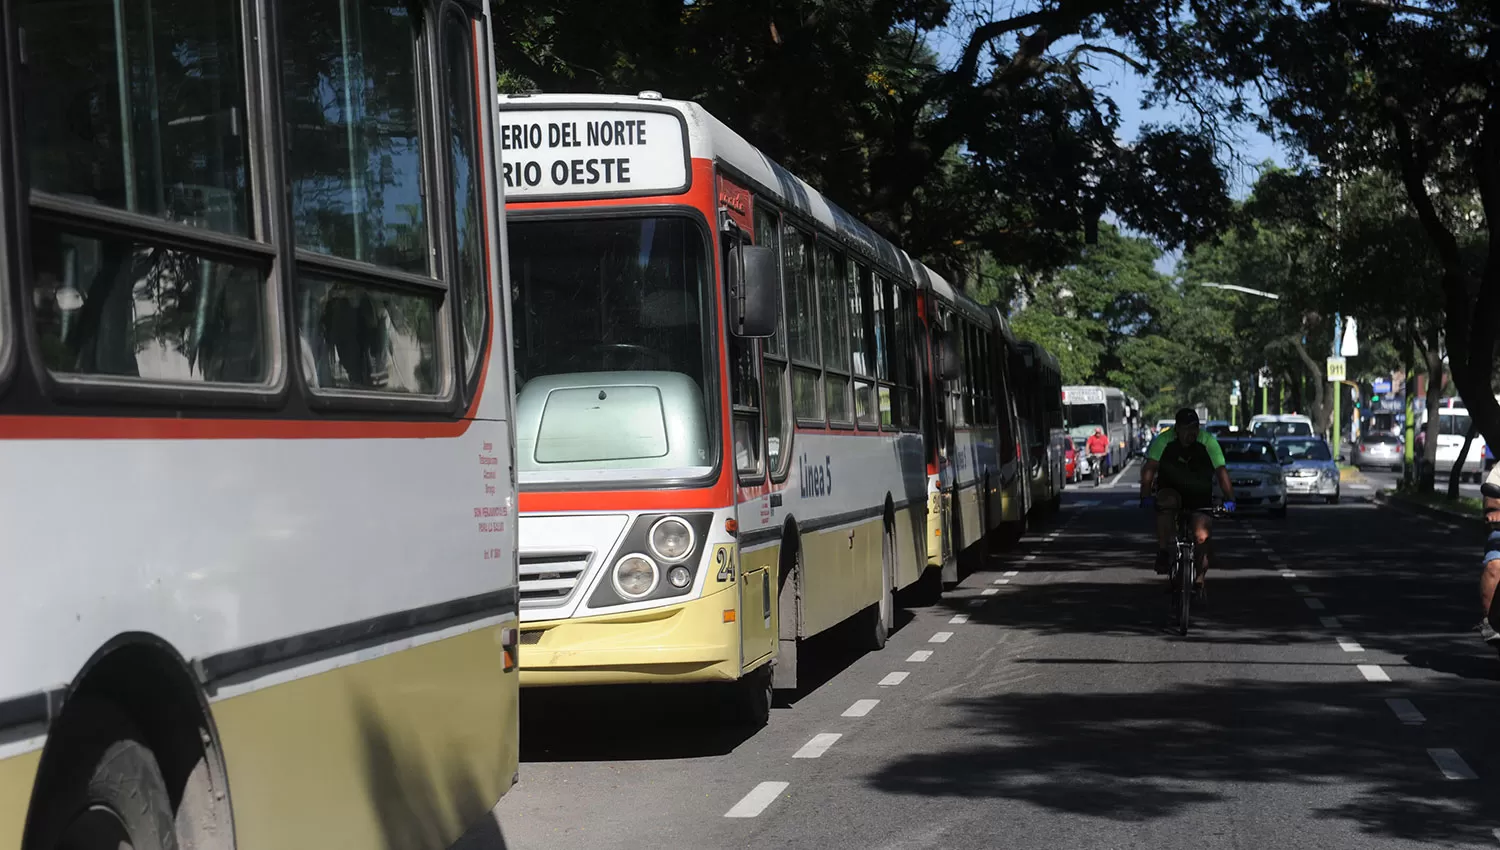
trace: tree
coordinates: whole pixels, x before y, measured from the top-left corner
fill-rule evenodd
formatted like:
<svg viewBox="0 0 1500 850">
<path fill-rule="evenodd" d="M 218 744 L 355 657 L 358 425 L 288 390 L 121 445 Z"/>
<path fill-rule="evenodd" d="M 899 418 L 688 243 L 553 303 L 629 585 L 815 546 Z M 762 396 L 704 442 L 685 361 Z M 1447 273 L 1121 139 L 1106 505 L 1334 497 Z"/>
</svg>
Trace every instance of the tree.
<svg viewBox="0 0 1500 850">
<path fill-rule="evenodd" d="M 502 86 L 557 91 L 634 92 L 646 88 L 697 101 L 835 201 L 955 280 L 973 279 L 992 256 L 1029 271 L 1055 268 L 1075 260 L 1103 211 L 1167 244 L 1193 243 L 1213 231 L 1229 208 L 1212 137 L 1181 127 L 1148 128 L 1132 143 L 1119 139 L 1119 110 L 1083 80 L 1091 57 L 1123 53 L 1103 41 L 1153 37 L 1157 23 L 1176 8 L 1164 0 L 1052 0 L 1022 4 L 998 15 L 993 4 L 942 0 L 771 0 L 761 3 L 660 0 L 518 0 L 497 16 Z M 929 35 L 939 28 L 963 41 L 953 60 L 944 63 L 928 45 Z"/>
<path fill-rule="evenodd" d="M 1221 116 L 1251 117 L 1254 101 L 1242 93 L 1253 90 L 1266 107 L 1260 123 L 1292 141 L 1319 163 L 1343 173 L 1377 173 L 1398 182 L 1439 269 L 1434 288 L 1442 297 L 1442 343 L 1447 346 L 1451 375 L 1486 440 L 1500 446 L 1500 404 L 1493 395 L 1494 353 L 1500 326 L 1500 207 L 1500 8 L 1474 0 L 1392 3 L 1358 0 L 1320 4 L 1282 0 L 1212 1 L 1195 5 L 1196 19 L 1166 31 L 1151 53 L 1162 72 L 1158 78 L 1164 90 L 1190 89 L 1209 97 L 1226 89 L 1234 94 L 1213 101 Z M 1440 341 L 1428 328 L 1428 351 Z"/>
</svg>

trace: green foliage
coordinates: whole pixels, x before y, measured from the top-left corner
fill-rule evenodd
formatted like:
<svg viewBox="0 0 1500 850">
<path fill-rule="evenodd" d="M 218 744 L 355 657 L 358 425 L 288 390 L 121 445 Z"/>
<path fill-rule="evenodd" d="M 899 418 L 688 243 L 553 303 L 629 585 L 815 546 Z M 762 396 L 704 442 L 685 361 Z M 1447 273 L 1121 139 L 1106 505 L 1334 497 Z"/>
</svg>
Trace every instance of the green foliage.
<svg viewBox="0 0 1500 850">
<path fill-rule="evenodd" d="M 1011 283 L 1074 262 L 1100 216 L 1110 210 L 1125 224 L 1173 245 L 1202 241 L 1230 210 L 1213 140 L 1193 128 L 1150 127 L 1134 140 L 1119 139 L 1119 110 L 1084 81 L 1084 68 L 1099 53 L 1158 37 L 1159 24 L 1176 14 L 1176 4 L 1165 0 L 1062 0 L 999 5 L 943 0 L 805 0 L 658 2 L 638 0 L 504 0 L 496 16 L 501 90 L 637 92 L 646 89 L 699 102 L 760 148 L 887 236 L 959 283 L 978 283 L 994 257 L 1025 273 Z M 956 58 L 941 62 L 927 39 L 938 28 L 963 42 Z"/>
</svg>

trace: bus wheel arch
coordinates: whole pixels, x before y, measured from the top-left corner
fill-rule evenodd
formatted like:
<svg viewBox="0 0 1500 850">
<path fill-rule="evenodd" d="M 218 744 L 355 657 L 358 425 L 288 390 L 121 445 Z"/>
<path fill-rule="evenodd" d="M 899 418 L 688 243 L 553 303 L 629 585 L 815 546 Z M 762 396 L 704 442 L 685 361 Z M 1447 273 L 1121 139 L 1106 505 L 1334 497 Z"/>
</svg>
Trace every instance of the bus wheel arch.
<svg viewBox="0 0 1500 850">
<path fill-rule="evenodd" d="M 27 850 L 49 850 L 69 824 L 72 815 L 65 810 L 79 790 L 79 784 L 109 767 L 98 760 L 121 762 L 146 780 L 150 792 L 152 764 L 159 777 L 175 840 L 166 846 L 192 850 L 233 850 L 235 843 L 231 801 L 220 739 L 205 696 L 185 659 L 163 640 L 142 632 L 119 635 L 95 653 L 75 678 L 56 717 L 51 722 L 28 813 L 24 845 Z M 149 800 L 147 809 L 163 803 Z"/>
</svg>

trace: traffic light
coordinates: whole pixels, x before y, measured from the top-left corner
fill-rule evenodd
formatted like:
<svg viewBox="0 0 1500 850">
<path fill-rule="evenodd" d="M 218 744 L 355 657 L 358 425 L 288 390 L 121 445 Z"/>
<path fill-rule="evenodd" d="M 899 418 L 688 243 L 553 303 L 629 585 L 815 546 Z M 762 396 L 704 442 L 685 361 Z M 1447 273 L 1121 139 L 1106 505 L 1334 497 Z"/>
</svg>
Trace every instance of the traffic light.
<svg viewBox="0 0 1500 850">
<path fill-rule="evenodd" d="M 1370 400 L 1372 407 L 1381 403 L 1381 395 L 1371 395 Z"/>
</svg>

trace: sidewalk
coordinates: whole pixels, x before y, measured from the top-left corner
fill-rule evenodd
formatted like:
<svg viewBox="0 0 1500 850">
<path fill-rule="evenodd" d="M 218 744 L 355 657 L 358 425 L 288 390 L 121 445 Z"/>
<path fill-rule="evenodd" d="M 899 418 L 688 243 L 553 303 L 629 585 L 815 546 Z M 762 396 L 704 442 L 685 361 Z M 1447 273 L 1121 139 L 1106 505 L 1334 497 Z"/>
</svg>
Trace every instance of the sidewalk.
<svg viewBox="0 0 1500 850">
<path fill-rule="evenodd" d="M 1462 507 L 1453 506 L 1445 497 L 1434 495 L 1427 498 L 1397 493 L 1391 490 L 1381 490 L 1376 492 L 1374 498 L 1377 503 L 1408 513 L 1417 514 L 1457 523 L 1464 527 L 1487 531 L 1489 527 L 1476 506 Z"/>
</svg>

